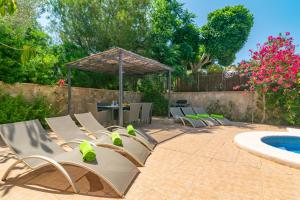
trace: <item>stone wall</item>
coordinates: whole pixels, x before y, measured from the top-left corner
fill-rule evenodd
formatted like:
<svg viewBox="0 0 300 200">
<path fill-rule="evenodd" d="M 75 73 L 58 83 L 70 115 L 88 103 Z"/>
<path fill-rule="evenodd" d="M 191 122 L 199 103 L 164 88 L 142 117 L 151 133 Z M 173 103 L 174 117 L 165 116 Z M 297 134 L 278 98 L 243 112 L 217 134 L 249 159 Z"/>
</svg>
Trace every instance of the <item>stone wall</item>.
<svg viewBox="0 0 300 200">
<path fill-rule="evenodd" d="M 214 108 L 217 113 L 219 108 L 228 115 L 232 118 L 236 120 L 247 120 L 251 120 L 252 112 L 255 112 L 257 103 L 257 95 L 253 95 L 252 93 L 248 93 L 237 91 L 219 91 L 217 92 L 178 92 L 172 93 L 172 105 L 177 100 L 182 99 L 186 99 L 193 106 L 201 106 L 208 110 L 214 110 Z"/>
<path fill-rule="evenodd" d="M 67 87 L 63 87 L 42 85 L 23 83 L 19 83 L 11 85 L 0 82 L 0 89 L 1 89 L 9 93 L 10 95 L 15 96 L 21 93 L 29 100 L 33 98 L 38 95 L 42 95 L 47 97 L 49 103 L 54 104 L 56 108 L 58 108 L 62 114 L 67 113 L 67 91 L 68 93 Z M 72 87 L 72 111 L 75 113 L 87 112 L 87 108 L 86 103 L 106 102 L 111 102 L 118 99 L 118 91 L 114 90 L 98 89 L 86 88 Z M 125 92 L 124 97 L 124 102 L 141 102 L 141 94 L 136 92 Z"/>
<path fill-rule="evenodd" d="M 249 93 L 234 91 L 222 91 L 220 92 L 178 92 L 172 93 L 172 103 L 179 99 L 186 99 L 193 106 L 202 106 L 207 109 L 216 109 L 215 112 L 222 111 L 229 117 L 236 120 L 244 121 L 247 117 L 249 122 L 249 116 L 257 109 L 256 106 L 257 99 L 256 95 L 253 96 Z M 49 86 L 33 84 L 22 83 L 10 85 L 0 82 L 0 89 L 4 90 L 14 96 L 21 93 L 29 100 L 39 94 L 46 96 L 49 102 L 53 104 L 60 110 L 61 114 L 67 114 L 67 87 Z M 118 91 L 114 90 L 98 89 L 86 88 L 72 87 L 72 112 L 76 113 L 87 112 L 87 103 L 105 102 L 111 102 L 118 99 Z M 125 92 L 124 97 L 124 102 L 141 102 L 141 94 L 136 92 Z"/>
</svg>

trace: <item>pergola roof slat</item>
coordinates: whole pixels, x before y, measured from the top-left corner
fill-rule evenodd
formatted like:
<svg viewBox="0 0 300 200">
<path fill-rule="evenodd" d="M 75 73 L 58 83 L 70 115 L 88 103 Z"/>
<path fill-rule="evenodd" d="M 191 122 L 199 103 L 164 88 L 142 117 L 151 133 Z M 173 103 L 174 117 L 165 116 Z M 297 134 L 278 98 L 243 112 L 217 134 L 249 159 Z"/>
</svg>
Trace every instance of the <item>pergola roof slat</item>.
<svg viewBox="0 0 300 200">
<path fill-rule="evenodd" d="M 139 74 L 139 75 L 143 74 L 160 73 L 164 72 L 173 71 L 173 69 L 159 62 L 139 55 L 121 48 L 112 48 L 112 49 L 96 54 L 68 63 L 67 66 L 71 68 L 75 68 L 86 71 L 98 72 L 102 72 L 112 74 L 118 74 L 119 60 L 120 53 L 122 53 L 123 70 L 125 74 Z"/>
</svg>

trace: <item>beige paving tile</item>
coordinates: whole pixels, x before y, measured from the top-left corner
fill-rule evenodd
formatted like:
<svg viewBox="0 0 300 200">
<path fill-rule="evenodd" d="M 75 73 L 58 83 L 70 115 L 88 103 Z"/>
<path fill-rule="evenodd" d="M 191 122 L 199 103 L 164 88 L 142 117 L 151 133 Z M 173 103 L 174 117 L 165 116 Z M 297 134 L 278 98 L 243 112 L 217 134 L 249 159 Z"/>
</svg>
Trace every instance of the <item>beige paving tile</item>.
<svg viewBox="0 0 300 200">
<path fill-rule="evenodd" d="M 190 200 L 219 200 L 219 198 L 217 194 L 215 189 L 208 187 L 202 186 L 196 185 L 198 186 L 191 187 L 189 194 L 185 197 L 185 199 Z"/>
<path fill-rule="evenodd" d="M 203 140 L 199 140 L 197 135 L 191 134 L 187 134 L 182 136 L 181 136 L 170 141 L 164 144 L 162 144 L 162 148 L 171 150 L 188 154 L 193 154 L 199 150 L 199 148 L 205 144 L 205 141 Z"/>
<path fill-rule="evenodd" d="M 263 195 L 264 199 L 269 199 L 267 200 L 275 199 L 275 196 L 277 199 L 284 200 L 282 199 L 299 200 L 300 198 L 300 193 L 299 189 L 300 185 L 300 178 L 298 174 L 298 176 L 292 175 L 287 175 L 279 174 L 269 173 L 263 175 Z"/>
<path fill-rule="evenodd" d="M 235 147 L 231 141 L 229 142 L 225 142 L 224 145 L 222 145 L 218 151 L 214 154 L 213 159 L 229 162 L 236 162 L 239 151 L 239 150 L 236 146 Z"/>
<path fill-rule="evenodd" d="M 240 150 L 238 154 L 237 161 L 235 162 L 239 165 L 243 165 L 256 168 L 261 168 L 261 159 L 258 157 L 243 150 Z"/>
</svg>

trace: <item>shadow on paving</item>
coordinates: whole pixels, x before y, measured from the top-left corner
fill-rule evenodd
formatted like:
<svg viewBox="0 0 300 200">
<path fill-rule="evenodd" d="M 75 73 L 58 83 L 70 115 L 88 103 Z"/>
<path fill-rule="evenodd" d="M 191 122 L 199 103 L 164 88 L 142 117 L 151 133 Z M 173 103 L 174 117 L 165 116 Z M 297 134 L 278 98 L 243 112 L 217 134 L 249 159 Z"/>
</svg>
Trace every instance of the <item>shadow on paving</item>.
<svg viewBox="0 0 300 200">
<path fill-rule="evenodd" d="M 54 167 L 48 166 L 34 171 L 23 174 L 15 175 L 16 176 L 11 175 L 5 183 L 0 183 L 0 198 L 5 196 L 9 193 L 12 188 L 19 187 L 34 190 L 40 192 L 44 192 L 54 194 L 66 195 L 70 195 L 74 194 L 72 188 L 69 184 L 67 180 Z M 79 195 L 91 196 L 111 198 L 115 198 L 119 197 L 111 188 L 111 187 L 92 173 L 76 167 L 68 165 L 64 165 L 64 167 L 73 178 L 74 176 L 75 184 L 79 190 Z"/>
<path fill-rule="evenodd" d="M 141 127 L 140 128 L 145 131 L 152 135 L 159 143 L 162 143 L 168 141 L 172 139 L 180 136 L 184 134 L 216 134 L 220 129 L 224 128 L 228 129 L 233 128 L 237 128 L 241 129 L 241 131 L 245 130 L 246 131 L 257 130 L 258 127 L 262 127 L 260 129 L 264 130 L 268 125 L 260 124 L 254 124 L 242 122 L 232 122 L 235 124 L 228 126 L 214 126 L 208 127 L 194 128 L 190 126 L 184 126 L 180 123 L 176 123 L 172 120 L 168 119 L 162 119 L 158 118 L 153 121 L 153 123 L 149 125 L 145 125 Z M 278 128 L 280 132 L 281 131 L 285 131 L 286 127 L 280 126 L 275 126 L 274 124 L 273 128 Z"/>
<path fill-rule="evenodd" d="M 2 164 L 8 162 L 10 160 L 17 160 L 16 156 L 14 156 L 16 155 L 10 152 L 0 152 L 0 164 Z"/>
</svg>

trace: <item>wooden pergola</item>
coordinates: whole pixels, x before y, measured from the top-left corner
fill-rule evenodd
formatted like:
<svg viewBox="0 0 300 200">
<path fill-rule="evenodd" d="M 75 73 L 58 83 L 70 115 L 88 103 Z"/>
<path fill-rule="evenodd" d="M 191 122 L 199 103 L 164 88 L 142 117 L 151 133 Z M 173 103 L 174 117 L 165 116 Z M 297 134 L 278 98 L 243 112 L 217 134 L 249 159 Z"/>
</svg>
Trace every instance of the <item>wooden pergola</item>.
<svg viewBox="0 0 300 200">
<path fill-rule="evenodd" d="M 112 49 L 85 57 L 76 61 L 71 62 L 67 64 L 68 70 L 68 112 L 71 113 L 71 102 L 72 98 L 71 89 L 71 70 L 74 68 L 85 71 L 96 72 L 101 72 L 119 76 L 119 93 L 118 97 L 119 109 L 119 125 L 123 127 L 123 110 L 122 106 L 123 102 L 123 92 L 124 74 L 129 75 L 143 75 L 159 73 L 167 73 L 168 79 L 167 78 L 168 92 L 168 102 L 169 100 L 168 108 L 170 111 L 171 87 L 171 74 L 173 69 L 157 61 L 139 55 L 121 48 L 112 48 Z"/>
</svg>

